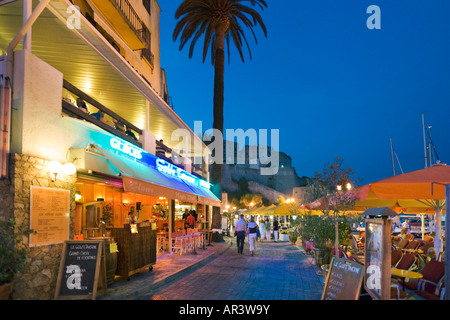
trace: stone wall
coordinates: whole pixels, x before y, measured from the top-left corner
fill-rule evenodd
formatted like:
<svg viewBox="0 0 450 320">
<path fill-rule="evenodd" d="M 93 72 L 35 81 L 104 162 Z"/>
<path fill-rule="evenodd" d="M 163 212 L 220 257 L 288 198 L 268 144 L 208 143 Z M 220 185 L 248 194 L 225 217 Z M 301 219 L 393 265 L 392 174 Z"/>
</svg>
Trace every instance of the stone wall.
<svg viewBox="0 0 450 320">
<path fill-rule="evenodd" d="M 49 161 L 30 156 L 18 154 L 12 154 L 10 160 L 10 181 L 9 186 L 6 180 L 0 182 L 0 191 L 8 191 L 10 196 L 13 200 L 1 200 L 8 204 L 9 209 L 4 210 L 11 212 L 18 226 L 30 226 L 30 186 L 37 186 L 70 190 L 70 239 L 73 239 L 75 207 L 76 177 L 74 174 L 66 183 L 60 176 L 52 183 L 47 166 Z M 21 299 L 42 300 L 53 299 L 59 267 L 63 244 L 56 244 L 52 245 L 47 245 L 30 247 L 27 254 L 27 259 L 25 268 L 15 277 L 12 298 L 15 299 Z M 28 246 L 29 240 L 27 236 L 23 242 Z"/>
</svg>

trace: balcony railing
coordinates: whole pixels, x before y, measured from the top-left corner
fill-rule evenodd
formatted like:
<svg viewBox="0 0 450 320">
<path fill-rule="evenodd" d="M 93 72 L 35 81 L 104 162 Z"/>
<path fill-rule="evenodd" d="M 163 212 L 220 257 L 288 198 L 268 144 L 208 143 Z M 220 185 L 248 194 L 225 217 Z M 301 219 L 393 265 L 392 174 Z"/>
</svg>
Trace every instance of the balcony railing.
<svg viewBox="0 0 450 320">
<path fill-rule="evenodd" d="M 149 48 L 145 48 L 141 50 L 141 57 L 145 58 L 152 68 L 154 68 L 154 55 Z"/>
<path fill-rule="evenodd" d="M 142 143 L 138 140 L 136 140 L 122 130 L 96 118 L 90 114 L 84 111 L 72 103 L 63 99 L 62 102 L 62 111 L 67 115 L 79 119 L 85 120 L 94 124 L 110 133 L 115 135 L 141 148 L 142 148 Z M 133 132 L 141 136 L 142 136 L 143 131 L 105 106 L 76 87 L 64 79 L 63 84 L 64 88 L 71 93 L 110 117 L 114 123 L 120 123 Z M 164 155 L 156 155 L 184 169 L 186 168 L 182 164 L 177 164 L 173 159 L 182 157 L 178 153 L 159 141 L 156 141 L 156 145 L 163 149 L 164 149 Z M 206 171 L 200 166 L 192 163 L 191 168 L 191 173 L 199 177 L 204 178 L 206 177 Z"/>
<path fill-rule="evenodd" d="M 79 119 L 83 119 L 94 124 L 111 133 L 139 147 L 142 147 L 142 143 L 128 135 L 123 131 L 114 127 L 109 124 L 99 120 L 90 114 L 84 111 L 70 102 L 62 99 L 62 111 L 68 115 Z M 91 105 L 111 118 L 113 122 L 121 124 L 140 136 L 142 135 L 142 130 L 117 114 L 88 95 L 65 80 L 63 82 L 63 87 L 67 90 Z"/>
<path fill-rule="evenodd" d="M 136 12 L 128 1 L 129 0 L 111 0 L 111 2 L 119 11 L 128 23 L 130 27 L 135 33 L 139 38 L 142 41 L 149 47 L 150 45 L 150 32 L 142 21 L 139 17 Z"/>
</svg>

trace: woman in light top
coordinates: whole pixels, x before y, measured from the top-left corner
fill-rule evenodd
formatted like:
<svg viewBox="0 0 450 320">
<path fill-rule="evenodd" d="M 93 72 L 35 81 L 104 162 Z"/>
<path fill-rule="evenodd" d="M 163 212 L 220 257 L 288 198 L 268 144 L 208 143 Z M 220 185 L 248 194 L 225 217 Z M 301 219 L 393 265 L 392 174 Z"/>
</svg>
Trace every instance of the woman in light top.
<svg viewBox="0 0 450 320">
<path fill-rule="evenodd" d="M 247 230 L 249 243 L 251 255 L 253 256 L 255 252 L 256 247 L 257 235 L 258 224 L 254 221 L 254 217 L 252 216 L 251 215 L 250 221 L 247 225 Z"/>
</svg>

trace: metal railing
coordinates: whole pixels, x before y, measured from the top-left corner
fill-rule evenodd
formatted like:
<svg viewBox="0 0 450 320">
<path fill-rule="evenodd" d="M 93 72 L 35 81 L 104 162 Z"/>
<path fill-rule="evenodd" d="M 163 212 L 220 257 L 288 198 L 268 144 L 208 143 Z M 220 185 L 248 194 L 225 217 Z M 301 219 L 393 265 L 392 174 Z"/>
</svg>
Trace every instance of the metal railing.
<svg viewBox="0 0 450 320">
<path fill-rule="evenodd" d="M 142 41 L 149 47 L 150 45 L 150 32 L 140 18 L 134 9 L 131 5 L 128 0 L 111 0 L 111 2 L 122 14 L 122 15 L 126 20 L 131 28 L 139 38 Z"/>
<path fill-rule="evenodd" d="M 148 61 L 152 68 L 154 67 L 154 55 L 149 48 L 145 48 L 141 50 L 141 57 L 145 58 Z"/>
<path fill-rule="evenodd" d="M 72 103 L 63 99 L 62 102 L 62 111 L 69 116 L 72 117 L 85 120 L 92 123 L 105 130 L 141 148 L 143 144 L 139 141 L 134 139 L 123 131 L 118 129 L 107 123 L 96 118 L 90 114 L 84 111 Z M 108 108 L 85 93 L 70 83 L 66 80 L 63 80 L 63 87 L 71 93 L 80 98 L 84 101 L 110 117 L 114 121 L 122 124 L 140 136 L 142 136 L 143 130 L 137 127 Z M 175 158 L 181 159 L 183 157 L 160 141 L 156 141 L 156 146 L 164 149 L 164 154 L 155 154 L 159 157 L 173 164 L 185 169 L 184 165 L 176 163 Z M 191 173 L 201 178 L 206 178 L 206 170 L 200 166 L 193 163 L 191 165 Z"/>
<path fill-rule="evenodd" d="M 83 119 L 94 124 L 111 133 L 139 147 L 142 147 L 142 143 L 134 139 L 123 131 L 114 127 L 109 124 L 99 120 L 70 102 L 63 99 L 62 102 L 62 111 L 68 115 L 79 119 Z M 118 123 L 141 136 L 143 131 L 105 106 L 88 95 L 67 81 L 63 79 L 63 87 L 67 90 L 91 105 L 103 113 L 108 115 L 114 122 Z"/>
</svg>

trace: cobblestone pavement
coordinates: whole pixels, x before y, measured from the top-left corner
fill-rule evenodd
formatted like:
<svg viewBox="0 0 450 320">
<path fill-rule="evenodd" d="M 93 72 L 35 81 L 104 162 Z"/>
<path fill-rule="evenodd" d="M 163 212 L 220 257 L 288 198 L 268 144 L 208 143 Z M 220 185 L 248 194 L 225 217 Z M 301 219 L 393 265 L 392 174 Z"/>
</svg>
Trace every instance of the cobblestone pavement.
<svg viewBox="0 0 450 320">
<path fill-rule="evenodd" d="M 233 242 L 231 247 L 218 256 L 201 266 L 184 274 L 171 282 L 137 297 L 136 300 L 147 300 L 161 295 L 169 300 L 312 300 L 320 300 L 323 288 L 323 277 L 317 274 L 317 269 L 311 256 L 307 256 L 302 249 L 287 242 L 259 242 L 255 257 L 250 255 L 247 240 L 244 249 L 244 254 L 238 254 L 234 237 L 229 239 Z"/>
</svg>

